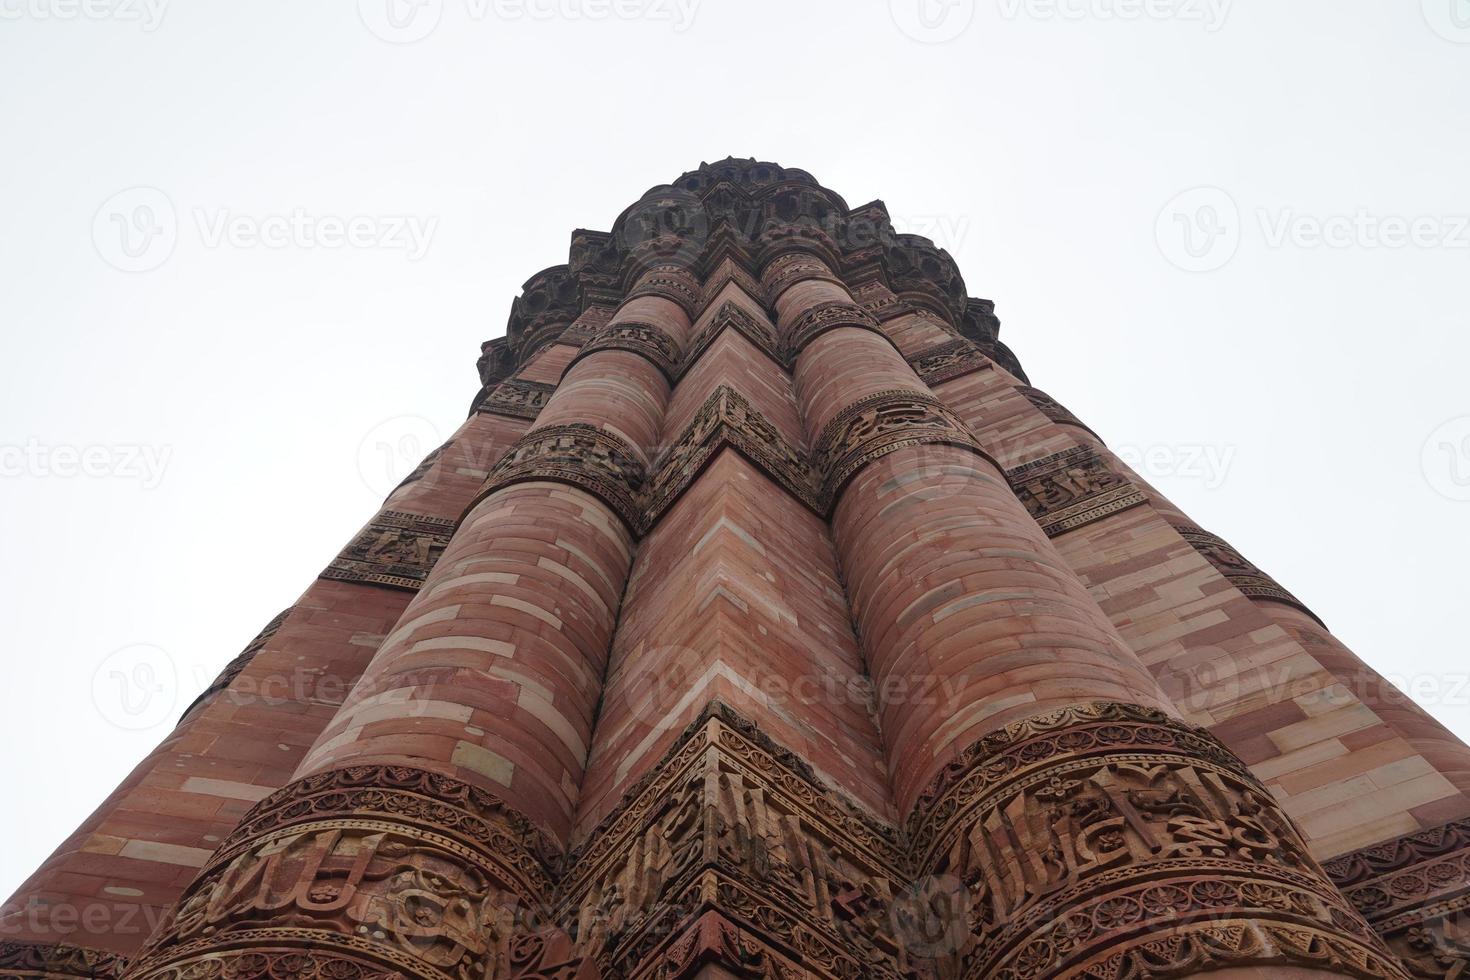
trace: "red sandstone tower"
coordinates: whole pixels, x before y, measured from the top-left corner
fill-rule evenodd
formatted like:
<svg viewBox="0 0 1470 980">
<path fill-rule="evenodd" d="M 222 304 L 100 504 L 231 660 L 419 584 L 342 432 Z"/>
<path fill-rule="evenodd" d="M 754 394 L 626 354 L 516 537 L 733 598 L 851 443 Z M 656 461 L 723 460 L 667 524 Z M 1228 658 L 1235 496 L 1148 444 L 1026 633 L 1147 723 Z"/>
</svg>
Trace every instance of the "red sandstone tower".
<svg viewBox="0 0 1470 980">
<path fill-rule="evenodd" d="M 854 209 L 803 171 L 733 158 L 652 190 L 606 233 L 576 232 L 569 262 L 533 276 L 479 365 L 483 386 L 466 424 L 413 473 L 293 606 L 272 622 L 184 716 L 176 729 L 0 912 L 0 976 L 182 980 L 608 978 L 1050 978 L 1462 977 L 1470 954 L 1460 912 L 1470 901 L 1470 751 L 1365 666 L 1290 594 L 1134 475 L 1085 424 L 1026 381 L 986 300 L 971 299 L 950 257 L 923 239 L 894 233 L 881 202 Z M 272 686 L 273 677 L 304 674 L 320 684 Z"/>
</svg>

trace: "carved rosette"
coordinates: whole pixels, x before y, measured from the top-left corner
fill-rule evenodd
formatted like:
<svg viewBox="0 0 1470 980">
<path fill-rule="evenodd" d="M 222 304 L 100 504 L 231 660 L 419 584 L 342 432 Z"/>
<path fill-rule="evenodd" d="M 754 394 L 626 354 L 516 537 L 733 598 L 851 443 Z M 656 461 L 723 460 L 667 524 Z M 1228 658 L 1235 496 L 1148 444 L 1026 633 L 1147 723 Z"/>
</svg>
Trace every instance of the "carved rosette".
<svg viewBox="0 0 1470 980">
<path fill-rule="evenodd" d="M 559 916 L 583 953 L 599 960 L 605 977 L 683 977 L 713 961 L 741 976 L 864 978 L 901 976 L 904 954 L 891 929 L 888 911 L 896 885 L 903 881 L 903 850 L 895 832 L 827 789 L 804 764 L 726 706 L 714 702 L 571 857 L 564 880 Z"/>
<path fill-rule="evenodd" d="M 279 630 L 294 607 L 290 607 L 274 617 L 248 645 L 245 649 L 228 664 L 209 687 L 194 700 L 181 716 L 181 720 L 198 707 L 220 692 L 227 689 L 235 679 L 249 664 Z"/>
<path fill-rule="evenodd" d="M 1225 578 L 1243 594 L 1249 597 L 1277 601 L 1293 606 L 1322 623 L 1320 619 L 1297 598 L 1247 559 L 1220 537 L 1196 527 L 1185 525 L 1175 525 L 1175 530 Z"/>
<path fill-rule="evenodd" d="M 1029 386 L 1021 385 L 1016 389 L 1049 419 L 1055 423 L 1071 425 L 1082 429 L 1096 436 L 1094 432 L 1063 405 L 1041 390 Z"/>
<path fill-rule="evenodd" d="M 1051 538 L 1147 502 L 1146 494 L 1123 476 L 1113 471 L 1093 447 L 1078 447 L 1018 466 L 1005 473 L 1018 498 Z"/>
<path fill-rule="evenodd" d="M 7 980 L 25 978 L 29 980 L 75 980 L 79 978 L 95 978 L 109 980 L 120 977 L 127 964 L 127 959 L 115 953 L 69 944 L 52 944 L 21 941 L 2 941 L 0 945 L 0 978 Z"/>
<path fill-rule="evenodd" d="M 477 408 L 478 413 L 494 414 L 517 418 L 533 420 L 538 417 L 554 390 L 556 386 L 512 378 L 495 387 Z"/>
<path fill-rule="evenodd" d="M 930 348 L 917 354 L 910 362 L 916 372 L 926 385 L 933 387 L 943 383 L 993 366 L 991 359 L 972 343 L 964 339 L 957 339 Z"/>
<path fill-rule="evenodd" d="M 794 365 L 797 359 L 807 346 L 819 337 L 832 330 L 844 328 L 863 329 L 874 333 L 891 343 L 876 319 L 860 305 L 844 302 L 827 302 L 816 304 L 804 311 L 792 325 L 783 341 L 781 349 L 782 360 L 789 366 Z"/>
<path fill-rule="evenodd" d="M 409 591 L 418 591 L 448 544 L 456 526 L 456 521 L 396 511 L 385 511 L 378 515 L 318 577 L 324 579 L 380 586 Z"/>
<path fill-rule="evenodd" d="M 657 326 L 649 323 L 629 321 L 619 321 L 603 328 L 581 348 L 567 370 L 586 357 L 601 351 L 617 350 L 630 352 L 647 360 L 657 368 L 672 385 L 675 380 L 680 359 L 677 342 Z"/>
<path fill-rule="evenodd" d="M 920 445 L 950 445 L 968 450 L 1000 468 L 983 449 L 964 421 L 932 395 L 911 389 L 899 389 L 879 392 L 860 399 L 834 416 L 817 437 L 813 451 L 814 465 L 822 480 L 824 511 L 830 512 L 843 488 L 863 468 L 880 458 L 903 448 Z"/>
<path fill-rule="evenodd" d="M 514 924 L 539 910 L 551 892 L 553 848 L 538 831 L 496 797 L 452 778 L 405 767 L 362 766 L 311 775 L 257 803 L 213 856 L 159 928 L 127 975 L 152 978 L 338 977 L 355 980 L 396 975 L 441 980 L 503 976 Z"/>
<path fill-rule="evenodd" d="M 721 385 L 712 393 L 680 436 L 658 461 L 643 497 L 643 529 L 651 528 L 695 480 L 706 465 L 725 448 L 734 448 L 805 505 L 820 514 L 820 504 L 812 472 L 802 455 L 788 443 L 761 413 L 729 386 Z"/>
<path fill-rule="evenodd" d="M 608 504 L 630 529 L 637 529 L 641 522 L 639 492 L 644 476 L 643 465 L 632 447 L 622 440 L 591 424 L 573 423 L 535 429 L 523 436 L 496 465 L 470 509 L 496 491 L 518 483 L 544 481 L 565 483 L 584 489 Z"/>
<path fill-rule="evenodd" d="M 1288 964 L 1365 977 L 1402 977 L 1385 946 L 1316 866 L 1295 828 L 1262 784 L 1208 733 L 1141 706 L 1098 704 L 1057 711 L 1011 725 L 984 738 L 948 767 L 917 805 L 908 825 L 917 867 L 950 889 L 948 909 L 966 925 L 964 947 L 946 950 L 962 977 L 1033 980 L 1067 977 L 1163 977 L 1235 966 Z"/>
<path fill-rule="evenodd" d="M 1414 977 L 1430 980 L 1456 980 L 1470 973 L 1470 820 L 1463 820 L 1388 841 L 1325 862 L 1324 869 L 1348 900 L 1386 941 Z"/>
</svg>

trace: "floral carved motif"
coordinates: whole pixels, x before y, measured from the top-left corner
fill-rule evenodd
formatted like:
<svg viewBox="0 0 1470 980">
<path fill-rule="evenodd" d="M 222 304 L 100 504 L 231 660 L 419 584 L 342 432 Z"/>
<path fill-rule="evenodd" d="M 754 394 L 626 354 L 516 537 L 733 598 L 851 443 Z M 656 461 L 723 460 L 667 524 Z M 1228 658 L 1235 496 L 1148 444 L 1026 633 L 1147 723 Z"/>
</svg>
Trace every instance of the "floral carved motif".
<svg viewBox="0 0 1470 980">
<path fill-rule="evenodd" d="M 100 980 L 113 980 L 121 975 L 127 963 L 126 958 L 110 952 L 68 944 L 53 944 L 18 941 L 2 941 L 0 945 L 0 978 L 7 980 L 25 978 L 39 980 L 72 980 L 76 978 L 96 978 Z"/>
<path fill-rule="evenodd" d="M 643 464 L 631 446 L 593 425 L 581 423 L 535 428 L 521 438 L 495 466 L 475 503 L 497 490 L 514 484 L 535 481 L 548 481 L 566 483 L 587 491 L 607 503 L 629 528 L 639 528 L 641 516 L 638 497 L 644 474 Z"/>
<path fill-rule="evenodd" d="M 412 591 L 418 590 L 447 546 L 456 525 L 455 521 L 395 511 L 386 511 L 379 514 L 319 576 L 324 579 L 359 583 Z"/>
<path fill-rule="evenodd" d="M 1066 709 L 1016 724 L 981 740 L 946 769 L 916 807 L 908 826 L 917 868 L 945 883 L 952 908 L 967 922 L 963 945 L 951 951 L 962 976 L 1015 980 L 1075 975 L 1156 977 L 1227 966 L 1279 963 L 1314 966 L 1363 977 L 1401 977 L 1387 949 L 1313 862 L 1300 836 L 1266 789 L 1208 733 L 1147 709 L 1115 703 Z"/>
<path fill-rule="evenodd" d="M 1097 451 L 1090 447 L 1078 447 L 1016 467 L 1006 472 L 1007 479 L 1030 514 L 1052 538 L 1110 515 L 1147 502 L 1143 492 L 1124 477 L 1110 469 Z"/>
<path fill-rule="evenodd" d="M 512 378 L 495 387 L 478 407 L 477 412 L 534 420 L 541 413 L 556 386 Z"/>
<path fill-rule="evenodd" d="M 1277 601 L 1296 607 L 1316 619 L 1315 615 L 1292 594 L 1242 556 L 1239 552 L 1218 536 L 1193 526 L 1175 525 L 1176 531 L 1227 580 L 1246 596 Z"/>
</svg>

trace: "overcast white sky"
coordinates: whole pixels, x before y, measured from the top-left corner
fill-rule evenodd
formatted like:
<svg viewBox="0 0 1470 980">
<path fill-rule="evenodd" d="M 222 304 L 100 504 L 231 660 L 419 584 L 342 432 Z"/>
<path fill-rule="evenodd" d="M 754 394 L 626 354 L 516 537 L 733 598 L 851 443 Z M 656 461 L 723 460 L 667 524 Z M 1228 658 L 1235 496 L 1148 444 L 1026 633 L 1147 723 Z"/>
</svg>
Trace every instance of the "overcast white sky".
<svg viewBox="0 0 1470 980">
<path fill-rule="evenodd" d="M 1463 737 L 1470 737 L 1464 598 L 1470 513 L 1470 333 L 1465 329 L 1470 261 L 1470 2 L 1460 0 L 964 0 L 740 0 L 250 0 L 0 0 L 0 508 L 5 638 L 3 740 L 14 805 L 0 807 L 0 892 L 8 894 L 160 738 L 189 701 L 272 615 L 291 603 L 420 455 L 461 422 L 474 389 L 478 343 L 500 333 L 520 283 L 565 256 L 573 227 L 605 228 L 648 187 L 730 153 L 804 168 L 856 205 L 881 196 L 902 225 L 935 238 L 956 255 L 973 295 L 991 297 L 1032 380 L 1075 410 L 1191 514 L 1292 588 L 1372 665 L 1419 682 L 1419 698 Z M 115 688 L 118 669 L 154 697 Z M 282 241 L 271 218 L 298 215 Z"/>
</svg>

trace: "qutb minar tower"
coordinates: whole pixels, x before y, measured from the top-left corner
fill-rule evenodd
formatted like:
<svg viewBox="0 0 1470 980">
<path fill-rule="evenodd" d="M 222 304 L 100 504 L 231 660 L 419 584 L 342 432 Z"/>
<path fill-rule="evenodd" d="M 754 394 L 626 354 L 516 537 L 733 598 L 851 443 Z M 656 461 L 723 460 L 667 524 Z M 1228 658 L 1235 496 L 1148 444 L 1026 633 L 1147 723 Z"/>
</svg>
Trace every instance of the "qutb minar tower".
<svg viewBox="0 0 1470 980">
<path fill-rule="evenodd" d="M 987 301 L 971 298 L 950 256 L 925 239 L 895 233 L 881 202 L 853 208 L 803 171 L 732 158 L 651 190 L 606 232 L 576 231 L 568 263 L 536 274 L 514 302 L 506 336 L 485 345 L 471 417 L 407 479 L 310 587 L 232 662 L 169 735 L 0 912 L 0 976 L 196 980 L 889 978 L 1152 980 L 1213 972 L 1224 978 L 1462 978 L 1470 953 L 1470 750 L 1375 674 L 1283 587 L 1133 474 L 1089 427 L 1027 381 Z M 271 679 L 303 672 L 321 683 L 285 688 Z"/>
</svg>

